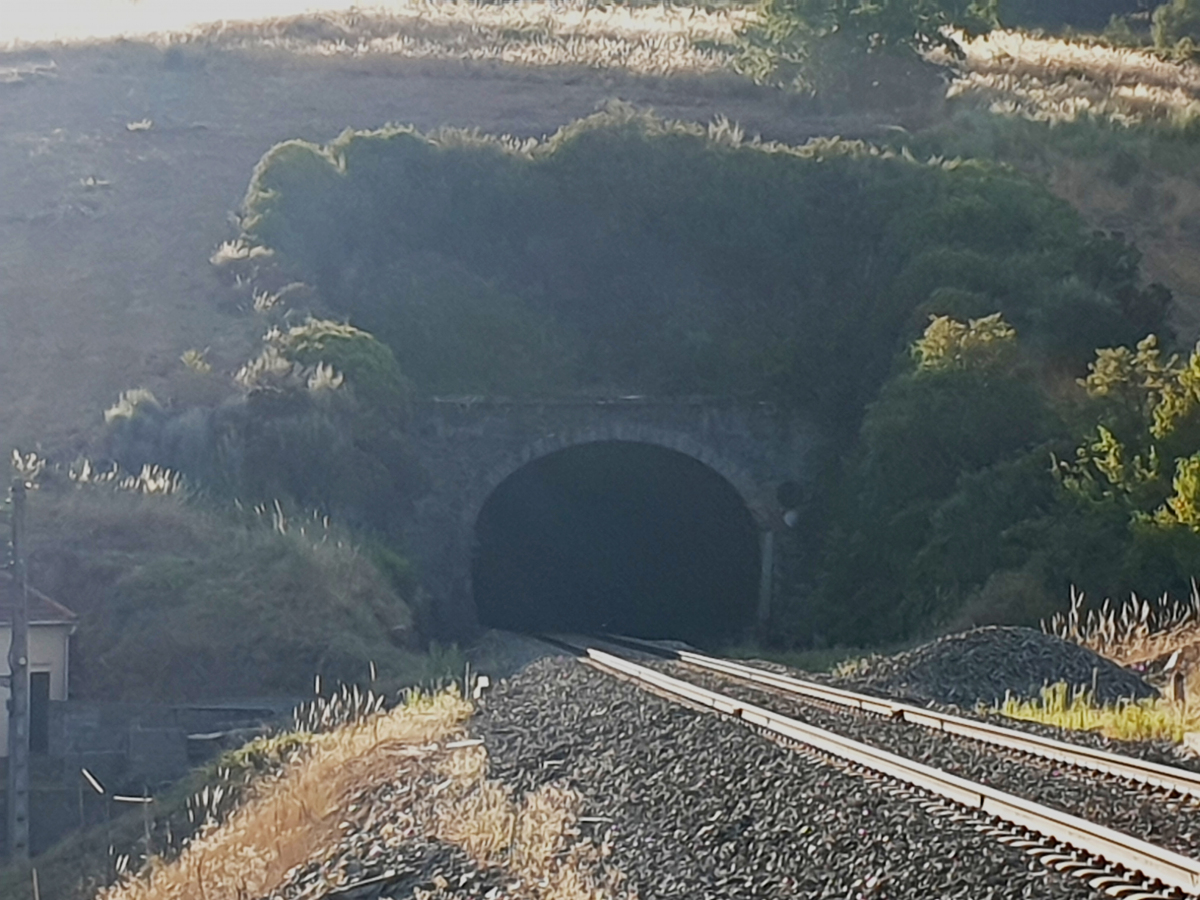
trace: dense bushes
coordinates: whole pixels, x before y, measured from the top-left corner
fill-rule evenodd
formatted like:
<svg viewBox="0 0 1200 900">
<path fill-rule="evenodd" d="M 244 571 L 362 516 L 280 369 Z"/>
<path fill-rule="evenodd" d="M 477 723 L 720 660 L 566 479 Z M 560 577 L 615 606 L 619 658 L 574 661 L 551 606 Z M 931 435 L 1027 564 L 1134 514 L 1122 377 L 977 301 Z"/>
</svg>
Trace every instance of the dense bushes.
<svg viewBox="0 0 1200 900">
<path fill-rule="evenodd" d="M 1055 610 L 1072 584 L 1094 597 L 1187 592 L 1200 566 L 1200 349 L 1183 359 L 1165 354 L 1151 335 L 1136 346 L 1100 350 L 1076 390 L 1032 378 L 1011 337 L 971 343 L 989 320 L 967 324 L 936 320 L 915 348 L 919 363 L 885 387 L 864 420 L 857 457 L 849 467 L 819 590 L 822 632 L 833 641 L 874 641 L 942 626 L 1037 619 Z M 932 368 L 925 359 L 930 348 L 957 347 L 969 363 Z M 855 615 L 834 614 L 848 605 Z"/>
<path fill-rule="evenodd" d="M 620 107 L 574 124 L 542 144 L 517 146 L 455 132 L 424 135 L 401 128 L 344 135 L 327 148 L 291 142 L 268 153 L 255 172 L 243 212 L 244 240 L 270 249 L 289 275 L 310 281 L 330 306 L 387 342 L 419 391 L 529 392 L 599 389 L 678 393 L 735 392 L 788 399 L 852 427 L 891 369 L 893 355 L 917 334 L 931 311 L 977 316 L 999 311 L 1055 365 L 1082 368 L 1093 347 L 1139 338 L 1129 313 L 1142 301 L 1124 244 L 1087 233 L 1074 213 L 1038 185 L 1004 168 L 969 164 L 926 164 L 847 142 L 818 142 L 799 149 L 744 143 L 729 131 L 665 123 Z"/>
<path fill-rule="evenodd" d="M 850 642 L 890 640 L 951 620 L 994 572 L 1027 562 L 1020 552 L 1015 561 L 1004 540 L 1010 528 L 1053 499 L 1054 485 L 1049 472 L 1049 446 L 1066 431 L 1044 398 L 1028 356 L 1021 353 L 1014 331 L 995 315 L 963 324 L 945 317 L 935 319 L 915 346 L 913 367 L 890 382 L 866 411 L 856 453 L 847 468 L 835 509 L 818 601 L 818 631 L 831 641 Z"/>
<path fill-rule="evenodd" d="M 403 431 L 410 389 L 389 348 L 358 328 L 329 321 L 309 319 L 304 324 L 270 330 L 259 355 L 241 368 L 222 401 L 209 405 L 164 406 L 148 391 L 129 391 L 107 414 L 109 454 L 126 470 L 137 472 L 146 464 L 162 465 L 189 477 L 193 483 L 221 495 L 254 503 L 286 498 L 304 508 L 335 516 L 340 522 L 389 530 L 418 486 L 419 475 L 409 461 Z M 213 372 L 195 376 L 218 381 Z"/>
<path fill-rule="evenodd" d="M 1000 0 L 998 12 L 1000 22 L 1007 27 L 1034 28 L 1057 30 L 1067 27 L 1081 31 L 1102 31 L 1113 17 L 1122 17 L 1145 12 L 1153 8 L 1152 0 Z"/>
<path fill-rule="evenodd" d="M 1184 55 L 1190 55 L 1195 52 L 1195 46 L 1200 40 L 1200 3 L 1195 0 L 1170 0 L 1155 10 L 1153 17 L 1152 34 L 1156 46 L 1164 49 L 1175 50 Z"/>
<path fill-rule="evenodd" d="M 1161 331 L 1169 294 L 1140 284 L 1138 252 L 1118 238 L 1085 230 L 1078 216 L 1039 185 L 1003 166 L 914 158 L 853 143 L 823 140 L 798 149 L 744 142 L 734 130 L 668 124 L 619 106 L 566 128 L 548 141 L 521 145 L 454 132 L 425 135 L 403 128 L 344 135 L 326 148 L 292 141 L 271 151 L 257 167 L 243 210 L 241 239 L 278 270 L 270 278 L 307 280 L 325 304 L 388 343 L 417 392 L 549 394 L 585 390 L 766 396 L 824 420 L 844 462 L 838 485 L 828 484 L 829 517 L 815 618 L 797 624 L 841 643 L 888 639 L 968 618 L 1026 621 L 1041 614 L 1095 555 L 1109 561 L 1100 582 L 1121 583 L 1111 564 L 1132 540 L 1127 516 L 1088 512 L 1051 472 L 1051 454 L 1070 456 L 1087 412 L 1066 400 L 1097 346 L 1131 345 L 1149 331 Z M 916 338 L 915 355 L 905 362 L 902 350 Z"/>
<path fill-rule="evenodd" d="M 962 54 L 955 29 L 971 35 L 995 26 L 995 0 L 901 0 L 881 4 L 867 0 L 761 0 L 758 18 L 743 34 L 738 69 L 758 81 L 817 96 L 824 102 L 851 106 L 874 105 L 910 105 L 939 85 L 937 76 L 929 77 L 936 67 L 924 64 L 918 57 L 928 49 L 943 48 L 958 56 Z M 904 87 L 913 92 L 904 97 Z"/>
</svg>

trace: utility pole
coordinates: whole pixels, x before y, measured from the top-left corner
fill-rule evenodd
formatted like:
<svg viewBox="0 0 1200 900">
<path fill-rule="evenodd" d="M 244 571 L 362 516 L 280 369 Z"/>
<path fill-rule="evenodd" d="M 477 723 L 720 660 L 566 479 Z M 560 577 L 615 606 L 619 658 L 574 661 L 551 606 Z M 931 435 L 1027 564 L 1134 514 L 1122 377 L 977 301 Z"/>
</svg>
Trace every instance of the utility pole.
<svg viewBox="0 0 1200 900">
<path fill-rule="evenodd" d="M 28 586 L 24 558 L 26 488 L 22 477 L 17 477 L 12 483 L 12 571 L 16 597 L 12 617 L 12 637 L 8 657 L 10 675 L 7 680 L 10 691 L 8 714 L 7 836 L 10 861 L 23 861 L 29 859 L 29 756 L 30 752 L 28 650 Z"/>
</svg>

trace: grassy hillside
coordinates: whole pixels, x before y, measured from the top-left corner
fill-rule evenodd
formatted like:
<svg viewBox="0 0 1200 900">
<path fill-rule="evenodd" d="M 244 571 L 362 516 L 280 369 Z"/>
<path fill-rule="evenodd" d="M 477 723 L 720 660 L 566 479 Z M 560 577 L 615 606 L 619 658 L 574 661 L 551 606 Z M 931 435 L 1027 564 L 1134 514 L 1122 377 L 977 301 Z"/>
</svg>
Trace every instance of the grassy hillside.
<svg viewBox="0 0 1200 900">
<path fill-rule="evenodd" d="M 412 611 L 393 584 L 345 533 L 310 518 L 293 521 L 281 512 L 227 513 L 180 495 L 151 495 L 104 486 L 48 483 L 30 495 L 30 573 L 35 585 L 80 614 L 79 629 L 73 643 L 72 694 L 80 698 L 172 700 L 268 695 L 304 696 L 312 692 L 314 676 L 321 675 L 327 684 L 369 682 L 372 662 L 382 687 L 419 682 L 431 674 L 421 653 Z"/>
</svg>

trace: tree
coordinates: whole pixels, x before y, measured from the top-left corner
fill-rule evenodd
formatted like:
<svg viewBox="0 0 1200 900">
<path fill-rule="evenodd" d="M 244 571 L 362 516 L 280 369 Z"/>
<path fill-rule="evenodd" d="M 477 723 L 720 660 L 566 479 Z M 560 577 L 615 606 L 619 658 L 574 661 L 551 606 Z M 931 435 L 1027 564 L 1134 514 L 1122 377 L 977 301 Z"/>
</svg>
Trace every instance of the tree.
<svg viewBox="0 0 1200 900">
<path fill-rule="evenodd" d="M 863 57 L 884 54 L 913 57 L 939 47 L 960 58 L 963 52 L 953 31 L 957 30 L 971 36 L 990 30 L 996 23 L 996 0 L 763 0 L 758 23 L 746 33 L 747 41 L 742 63 L 743 70 L 757 79 L 816 93 L 831 86 L 840 76 L 849 77 L 854 66 L 863 64 Z"/>
<path fill-rule="evenodd" d="M 1156 46 L 1161 49 L 1173 50 L 1180 56 L 1190 56 L 1194 51 L 1196 42 L 1200 40 L 1200 0 L 1171 0 L 1157 8 L 1153 15 L 1152 33 Z"/>
</svg>

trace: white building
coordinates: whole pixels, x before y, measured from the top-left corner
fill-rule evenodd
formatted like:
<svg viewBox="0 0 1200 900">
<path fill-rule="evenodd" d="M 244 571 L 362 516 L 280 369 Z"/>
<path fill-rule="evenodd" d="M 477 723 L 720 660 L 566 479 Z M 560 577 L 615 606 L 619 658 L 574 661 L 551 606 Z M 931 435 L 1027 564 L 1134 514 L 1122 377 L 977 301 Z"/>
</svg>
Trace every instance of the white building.
<svg viewBox="0 0 1200 900">
<path fill-rule="evenodd" d="M 34 753 L 48 752 L 49 700 L 67 700 L 69 672 L 69 638 L 75 630 L 77 618 L 73 612 L 31 587 L 29 593 L 30 749 Z M 11 644 L 13 613 L 18 597 L 15 581 L 6 574 L 0 574 L 0 674 L 9 675 L 8 652 Z M 8 728 L 7 703 L 10 693 L 8 686 L 0 686 L 0 757 L 8 756 Z"/>
</svg>

